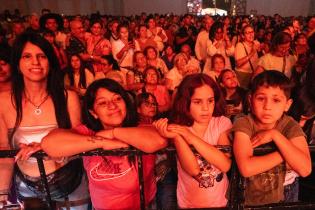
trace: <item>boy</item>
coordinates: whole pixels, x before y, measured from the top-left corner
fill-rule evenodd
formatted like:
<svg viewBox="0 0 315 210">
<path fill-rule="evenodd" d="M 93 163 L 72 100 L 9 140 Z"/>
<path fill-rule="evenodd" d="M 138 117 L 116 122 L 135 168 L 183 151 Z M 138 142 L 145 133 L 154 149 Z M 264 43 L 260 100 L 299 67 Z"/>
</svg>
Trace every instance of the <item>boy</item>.
<svg viewBox="0 0 315 210">
<path fill-rule="evenodd" d="M 292 103 L 290 96 L 290 81 L 282 72 L 273 71 L 266 71 L 256 76 L 253 81 L 250 97 L 251 114 L 247 116 L 237 119 L 233 127 L 234 137 L 233 148 L 237 165 L 242 176 L 246 177 L 245 202 L 246 205 L 260 205 L 270 203 L 274 203 L 282 201 L 293 202 L 298 200 L 298 184 L 297 177 L 300 176 L 304 177 L 309 175 L 311 171 L 311 161 L 309 152 L 304 133 L 298 124 L 290 117 L 285 114 Z M 272 152 L 258 156 L 254 156 L 254 148 L 267 146 L 273 148 Z"/>
</svg>

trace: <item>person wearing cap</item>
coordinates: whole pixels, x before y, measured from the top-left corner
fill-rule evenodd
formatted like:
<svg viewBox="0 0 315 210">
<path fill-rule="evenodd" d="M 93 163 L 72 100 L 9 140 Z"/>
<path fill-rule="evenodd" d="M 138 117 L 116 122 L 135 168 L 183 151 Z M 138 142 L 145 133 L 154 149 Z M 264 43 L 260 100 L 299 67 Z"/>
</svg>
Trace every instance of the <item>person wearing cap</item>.
<svg viewBox="0 0 315 210">
<path fill-rule="evenodd" d="M 64 49 L 66 49 L 66 41 L 67 35 L 62 32 L 63 26 L 63 20 L 61 16 L 61 15 L 54 13 L 48 13 L 41 16 L 39 21 L 41 30 L 48 30 L 46 29 L 53 31 L 55 34 L 55 39 L 57 44 Z"/>
</svg>

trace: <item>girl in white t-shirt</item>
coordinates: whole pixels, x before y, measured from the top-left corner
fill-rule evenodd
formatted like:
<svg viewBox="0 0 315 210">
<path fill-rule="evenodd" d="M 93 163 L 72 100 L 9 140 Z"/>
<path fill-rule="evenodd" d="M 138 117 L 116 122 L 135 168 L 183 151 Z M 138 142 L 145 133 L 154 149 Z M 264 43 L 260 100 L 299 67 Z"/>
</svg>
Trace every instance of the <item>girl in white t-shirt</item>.
<svg viewBox="0 0 315 210">
<path fill-rule="evenodd" d="M 208 76 L 204 74 L 193 74 L 185 77 L 179 86 L 175 98 L 176 103 L 174 103 L 171 113 L 171 118 L 172 124 L 168 124 L 168 119 L 161 119 L 153 123 L 162 136 L 169 138 L 174 144 L 176 148 L 178 161 L 177 162 L 178 173 L 177 196 L 178 206 L 181 208 L 199 208 L 222 207 L 227 205 L 226 193 L 228 186 L 228 179 L 225 173 L 230 169 L 231 164 L 230 155 L 219 150 L 215 145 L 230 145 L 227 133 L 231 127 L 231 123 L 229 119 L 223 116 L 225 107 L 224 98 L 216 82 Z M 190 147 L 194 147 L 194 153 Z"/>
</svg>

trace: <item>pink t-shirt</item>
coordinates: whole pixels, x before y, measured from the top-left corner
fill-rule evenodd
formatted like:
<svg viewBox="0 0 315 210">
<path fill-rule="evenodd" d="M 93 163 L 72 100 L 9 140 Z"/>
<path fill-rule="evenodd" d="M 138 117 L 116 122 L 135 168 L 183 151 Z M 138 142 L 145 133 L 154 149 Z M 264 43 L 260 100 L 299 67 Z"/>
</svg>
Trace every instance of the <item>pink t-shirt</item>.
<svg viewBox="0 0 315 210">
<path fill-rule="evenodd" d="M 96 210 L 115 209 L 125 210 L 140 209 L 140 196 L 137 160 L 133 163 L 129 163 L 127 156 L 84 156 L 83 159 L 84 166 L 89 180 L 89 186 L 90 194 L 93 206 Z M 147 206 L 153 199 L 156 192 L 156 186 L 154 174 L 155 155 L 145 155 L 143 158 L 145 201 Z M 74 129 L 79 133 L 87 135 L 92 135 L 94 132 L 82 125 Z"/>
<path fill-rule="evenodd" d="M 227 176 L 214 166 L 210 164 L 206 161 L 198 154 L 196 154 L 201 171 L 202 175 L 198 180 L 194 178 L 185 172 L 182 168 L 179 162 L 177 160 L 178 175 L 177 194 L 178 206 L 181 208 L 202 208 L 219 207 L 223 207 L 227 205 L 226 193 L 228 186 L 228 180 Z M 216 145 L 220 134 L 226 131 L 232 127 L 231 121 L 227 117 L 221 116 L 223 117 L 212 117 L 203 138 L 204 141 L 212 145 Z M 191 127 L 190 128 L 191 131 L 194 132 Z"/>
</svg>

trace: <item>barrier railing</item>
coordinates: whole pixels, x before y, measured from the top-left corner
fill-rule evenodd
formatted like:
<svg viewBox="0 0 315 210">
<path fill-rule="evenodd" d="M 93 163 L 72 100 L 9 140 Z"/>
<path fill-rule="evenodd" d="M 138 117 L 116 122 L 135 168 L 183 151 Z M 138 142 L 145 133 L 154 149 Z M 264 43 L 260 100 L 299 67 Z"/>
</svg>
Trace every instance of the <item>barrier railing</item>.
<svg viewBox="0 0 315 210">
<path fill-rule="evenodd" d="M 305 202 L 283 203 L 272 204 L 257 206 L 248 206 L 244 205 L 244 194 L 245 184 L 244 179 L 239 173 L 236 165 L 234 160 L 231 167 L 230 185 L 229 200 L 229 204 L 227 207 L 217 208 L 212 209 L 230 209 L 240 210 L 244 209 L 249 210 L 262 210 L 266 209 L 270 210 L 287 209 L 315 209 L 315 202 Z M 147 154 L 143 152 L 134 148 L 123 148 L 125 149 L 109 150 L 104 150 L 100 149 L 82 153 L 77 156 L 102 156 L 129 155 L 131 154 L 137 156 L 138 162 L 139 188 L 140 188 L 140 206 L 142 210 L 145 210 L 144 184 L 143 175 L 142 155 Z M 43 161 L 43 157 L 47 155 L 44 152 L 40 151 L 32 155 L 37 159 L 41 180 L 45 190 L 45 197 L 47 205 L 49 209 L 53 209 L 53 202 L 51 198 L 47 179 L 46 175 Z M 14 157 L 18 152 L 18 150 L 0 150 L 0 158 L 7 158 Z M 177 152 L 174 147 L 169 147 L 159 151 L 156 154 L 169 153 L 173 154 Z M 219 149 L 224 152 L 231 152 L 231 146 L 218 146 L 218 150 Z M 257 154 L 264 152 L 268 152 L 269 149 L 265 148 L 256 148 L 254 152 Z M 315 145 L 310 145 L 309 148 L 311 152 L 315 152 Z M 206 209 L 210 209 L 212 208 L 203 208 Z"/>
</svg>

